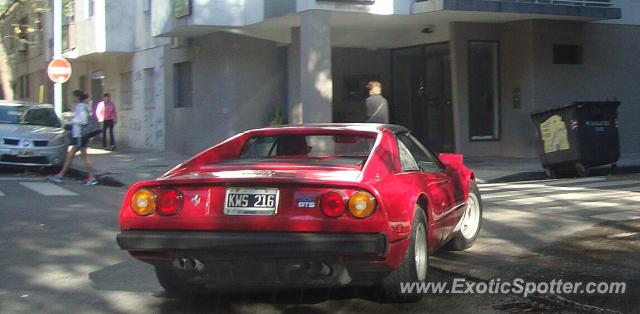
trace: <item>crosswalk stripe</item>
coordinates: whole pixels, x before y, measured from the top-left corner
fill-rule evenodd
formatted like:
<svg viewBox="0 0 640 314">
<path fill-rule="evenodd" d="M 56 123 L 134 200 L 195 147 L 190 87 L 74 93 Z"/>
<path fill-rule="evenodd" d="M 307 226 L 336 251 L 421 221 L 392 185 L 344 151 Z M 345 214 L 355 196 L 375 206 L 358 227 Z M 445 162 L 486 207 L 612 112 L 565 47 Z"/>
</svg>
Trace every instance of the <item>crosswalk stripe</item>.
<svg viewBox="0 0 640 314">
<path fill-rule="evenodd" d="M 504 216 L 510 219 L 533 213 L 547 215 L 565 215 L 602 220 L 617 221 L 640 219 L 640 180 L 611 180 L 611 178 L 593 177 L 570 180 L 519 182 L 484 185 L 479 185 L 482 197 L 491 208 L 497 205 L 497 210 Z"/>
<path fill-rule="evenodd" d="M 599 215 L 595 215 L 590 217 L 604 220 L 615 221 L 622 221 L 627 220 L 636 219 L 640 218 L 640 209 L 639 211 L 635 211 L 617 212 Z"/>
<path fill-rule="evenodd" d="M 575 193 L 555 194 L 547 196 L 540 196 L 517 199 L 500 201 L 494 203 L 505 205 L 533 205 L 543 203 L 558 201 L 576 201 L 578 200 L 583 202 L 607 200 L 613 198 L 618 198 L 626 196 L 635 196 L 640 194 L 634 192 L 626 191 L 611 192 L 611 191 L 604 192 L 600 192 L 586 193 L 588 192 Z"/>
<path fill-rule="evenodd" d="M 34 177 L 0 177 L 0 181 L 40 181 L 44 180 L 42 178 Z"/>
<path fill-rule="evenodd" d="M 44 182 L 20 182 L 20 186 L 21 185 L 25 187 L 42 195 L 49 196 L 73 196 L 78 195 L 77 193 L 70 191 L 52 183 Z"/>
<path fill-rule="evenodd" d="M 523 181 L 507 183 L 495 183 L 479 184 L 480 187 L 500 187 L 517 184 L 520 185 L 528 185 L 526 184 L 537 185 L 547 183 L 547 185 L 560 185 L 576 183 L 585 182 L 602 181 L 606 179 L 603 177 L 586 177 L 588 178 L 564 179 L 559 179 L 528 181 Z"/>
<path fill-rule="evenodd" d="M 627 181 L 622 181 L 602 182 L 587 184 L 581 186 L 563 187 L 551 187 L 511 191 L 483 193 L 481 190 L 482 199 L 486 200 L 500 198 L 531 195 L 532 196 L 540 196 L 543 194 L 548 194 L 552 193 L 555 195 L 561 193 L 566 193 L 578 191 L 582 192 L 607 191 L 613 191 L 611 190 L 596 189 L 598 188 L 609 187 L 620 187 L 614 191 L 637 191 L 640 187 L 640 181 L 632 180 Z"/>
<path fill-rule="evenodd" d="M 612 210 L 611 207 L 618 207 L 621 209 L 627 209 L 631 206 L 636 206 L 633 201 L 631 202 L 619 203 L 621 202 L 607 202 L 596 201 L 592 202 L 586 202 L 578 204 L 573 204 L 570 206 L 543 206 L 535 208 L 535 212 L 540 213 L 559 213 L 575 211 L 584 211 L 582 210 L 596 211 L 600 209 L 607 210 Z M 640 200 L 640 196 L 635 198 L 636 201 Z M 625 201 L 627 200 L 625 197 Z"/>
<path fill-rule="evenodd" d="M 527 195 L 528 193 L 539 194 L 547 192 L 568 191 L 576 191 L 587 190 L 591 188 L 617 187 L 622 186 L 632 186 L 630 187 L 640 186 L 640 180 L 621 180 L 619 181 L 612 181 L 588 183 L 586 184 L 571 186 L 555 186 L 539 184 L 514 184 L 509 186 L 505 186 L 499 189 L 494 189 L 487 191 L 480 188 L 482 195 L 500 195 L 502 194 L 510 196 Z M 509 195 L 509 193 L 516 193 L 518 194 Z M 516 190 L 514 191 L 508 191 L 510 190 Z"/>
</svg>

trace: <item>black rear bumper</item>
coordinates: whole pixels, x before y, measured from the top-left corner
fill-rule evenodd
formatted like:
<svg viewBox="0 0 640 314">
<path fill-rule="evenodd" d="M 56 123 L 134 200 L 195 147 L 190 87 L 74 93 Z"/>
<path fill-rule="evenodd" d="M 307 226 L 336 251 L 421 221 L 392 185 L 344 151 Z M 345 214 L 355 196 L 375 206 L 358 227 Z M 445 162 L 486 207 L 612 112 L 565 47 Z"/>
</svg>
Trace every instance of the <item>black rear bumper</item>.
<svg viewBox="0 0 640 314">
<path fill-rule="evenodd" d="M 122 250 L 135 251 L 171 251 L 182 250 L 263 253 L 307 253 L 315 255 L 383 255 L 386 249 L 386 238 L 384 234 L 368 233 L 364 234 L 344 233 L 310 233 L 288 232 L 209 232 L 187 231 L 137 231 L 123 231 L 117 235 L 117 242 Z"/>
</svg>

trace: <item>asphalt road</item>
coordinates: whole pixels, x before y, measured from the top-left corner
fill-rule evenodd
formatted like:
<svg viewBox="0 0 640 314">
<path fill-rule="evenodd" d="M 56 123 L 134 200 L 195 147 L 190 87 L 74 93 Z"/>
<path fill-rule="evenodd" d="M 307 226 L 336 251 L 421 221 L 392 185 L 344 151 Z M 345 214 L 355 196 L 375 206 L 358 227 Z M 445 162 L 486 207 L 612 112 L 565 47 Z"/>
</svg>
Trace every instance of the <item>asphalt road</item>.
<svg viewBox="0 0 640 314">
<path fill-rule="evenodd" d="M 82 186 L 79 181 L 70 179 L 59 185 L 49 183 L 41 175 L 7 172 L 0 172 L 0 313 L 279 313 L 484 313 L 526 311 L 540 312 L 560 309 L 556 306 L 510 295 L 488 294 L 429 294 L 418 304 L 382 304 L 371 289 L 339 289 L 328 291 L 308 291 L 301 294 L 288 291 L 264 294 L 242 294 L 180 298 L 167 295 L 156 282 L 152 267 L 132 259 L 118 248 L 115 238 L 118 228 L 118 209 L 126 188 L 99 186 Z M 431 268 L 429 275 L 432 282 L 451 282 L 454 278 L 449 274 Z"/>
</svg>

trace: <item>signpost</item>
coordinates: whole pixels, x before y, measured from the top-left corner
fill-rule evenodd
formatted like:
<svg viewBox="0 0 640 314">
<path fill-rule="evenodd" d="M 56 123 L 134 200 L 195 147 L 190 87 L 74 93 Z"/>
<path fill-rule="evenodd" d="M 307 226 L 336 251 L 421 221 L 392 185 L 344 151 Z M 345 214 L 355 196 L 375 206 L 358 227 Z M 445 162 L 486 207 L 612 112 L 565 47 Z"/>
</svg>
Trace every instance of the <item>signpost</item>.
<svg viewBox="0 0 640 314">
<path fill-rule="evenodd" d="M 67 82 L 71 76 L 72 72 L 72 68 L 70 63 L 66 59 L 62 58 L 56 58 L 49 63 L 47 71 L 49 78 L 55 83 L 61 84 Z"/>
<path fill-rule="evenodd" d="M 52 56 L 54 60 L 61 58 L 62 50 L 62 0 L 53 0 L 53 52 Z M 61 117 L 62 111 L 62 87 L 61 83 L 54 83 L 54 108 L 57 115 Z"/>
</svg>

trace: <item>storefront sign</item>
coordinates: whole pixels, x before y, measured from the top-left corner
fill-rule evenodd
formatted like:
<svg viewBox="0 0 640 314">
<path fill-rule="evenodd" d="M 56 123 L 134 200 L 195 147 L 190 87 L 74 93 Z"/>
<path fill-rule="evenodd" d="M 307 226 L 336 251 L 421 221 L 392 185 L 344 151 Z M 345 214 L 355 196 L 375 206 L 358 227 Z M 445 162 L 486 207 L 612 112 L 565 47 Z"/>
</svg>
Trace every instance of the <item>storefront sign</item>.
<svg viewBox="0 0 640 314">
<path fill-rule="evenodd" d="M 173 7 L 174 17 L 177 18 L 187 16 L 191 14 L 191 0 L 173 0 Z"/>
</svg>

